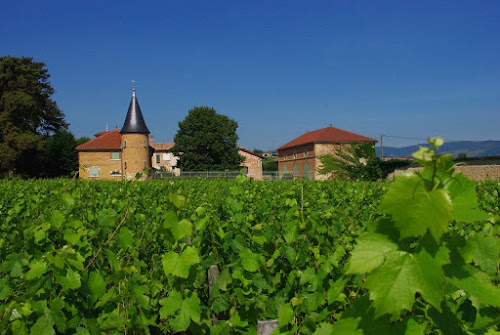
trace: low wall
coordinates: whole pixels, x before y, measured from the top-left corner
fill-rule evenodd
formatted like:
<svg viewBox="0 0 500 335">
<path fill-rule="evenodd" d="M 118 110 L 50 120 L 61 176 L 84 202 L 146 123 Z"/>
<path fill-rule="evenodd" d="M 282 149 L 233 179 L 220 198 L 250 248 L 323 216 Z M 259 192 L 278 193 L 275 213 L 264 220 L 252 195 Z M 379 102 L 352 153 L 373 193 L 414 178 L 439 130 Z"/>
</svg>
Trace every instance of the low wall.
<svg viewBox="0 0 500 335">
<path fill-rule="evenodd" d="M 472 180 L 479 181 L 483 181 L 487 179 L 500 179 L 500 165 L 472 165 L 468 166 L 457 166 L 455 169 L 455 173 L 461 173 L 465 176 Z M 423 168 L 409 168 L 405 170 L 397 170 L 392 174 L 388 176 L 388 180 L 393 180 L 396 176 L 407 171 L 413 171 L 420 170 Z"/>
</svg>

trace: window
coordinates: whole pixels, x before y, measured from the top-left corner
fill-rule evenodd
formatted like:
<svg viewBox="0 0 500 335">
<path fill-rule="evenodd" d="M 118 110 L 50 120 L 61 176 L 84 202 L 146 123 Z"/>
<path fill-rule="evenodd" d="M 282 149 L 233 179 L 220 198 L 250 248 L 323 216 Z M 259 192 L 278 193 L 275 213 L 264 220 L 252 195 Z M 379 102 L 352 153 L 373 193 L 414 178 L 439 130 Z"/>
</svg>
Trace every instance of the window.
<svg viewBox="0 0 500 335">
<path fill-rule="evenodd" d="M 297 154 L 298 153 L 294 152 L 293 157 L 295 160 L 297 158 Z"/>
<path fill-rule="evenodd" d="M 286 154 L 285 156 L 284 154 L 283 159 L 286 160 L 287 158 Z"/>
<path fill-rule="evenodd" d="M 112 152 L 111 155 L 111 160 L 119 160 L 120 158 L 120 153 L 118 152 Z"/>
<path fill-rule="evenodd" d="M 310 177 L 309 164 L 306 162 L 303 167 L 303 174 L 305 179 L 310 179 Z"/>
<path fill-rule="evenodd" d="M 169 153 L 163 153 L 163 160 L 166 161 L 170 161 L 171 157 L 171 154 Z"/>
<path fill-rule="evenodd" d="M 161 163 L 161 158 L 160 154 L 157 154 L 156 157 L 156 162 L 157 164 Z"/>
<path fill-rule="evenodd" d="M 306 150 L 304 150 L 304 157 L 308 157 L 308 151 Z"/>
<path fill-rule="evenodd" d="M 111 176 L 121 176 L 121 171 L 117 170 L 113 170 L 112 172 L 111 170 Z"/>
<path fill-rule="evenodd" d="M 288 172 L 288 168 L 286 164 L 285 164 L 283 168 L 283 174 L 287 174 Z"/>
<path fill-rule="evenodd" d="M 123 144 L 123 148 L 126 148 L 127 146 L 127 140 L 124 140 Z"/>
<path fill-rule="evenodd" d="M 89 171 L 89 177 L 94 177 L 92 178 L 99 177 L 99 168 L 97 168 L 93 167 L 95 168 L 90 168 Z"/>
</svg>

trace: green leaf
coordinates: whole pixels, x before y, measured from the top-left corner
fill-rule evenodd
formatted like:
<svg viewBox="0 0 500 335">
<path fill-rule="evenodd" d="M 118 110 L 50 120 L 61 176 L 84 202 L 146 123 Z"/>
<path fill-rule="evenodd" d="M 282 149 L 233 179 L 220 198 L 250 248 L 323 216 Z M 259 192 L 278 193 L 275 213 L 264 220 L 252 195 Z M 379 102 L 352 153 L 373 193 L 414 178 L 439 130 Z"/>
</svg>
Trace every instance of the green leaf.
<svg viewBox="0 0 500 335">
<path fill-rule="evenodd" d="M 72 208 L 70 207 L 74 206 L 75 201 L 72 196 L 68 193 L 67 192 L 62 194 L 62 201 L 63 205 L 67 208 Z"/>
<path fill-rule="evenodd" d="M 186 236 L 191 236 L 192 234 L 192 224 L 189 220 L 184 219 L 175 224 L 171 227 L 172 236 L 173 235 L 176 240 L 178 240 Z"/>
<path fill-rule="evenodd" d="M 3 300 L 10 296 L 11 293 L 13 293 L 13 289 L 10 287 L 9 282 L 9 276 L 0 279 L 0 300 Z"/>
<path fill-rule="evenodd" d="M 470 222 L 489 219 L 489 215 L 483 211 L 478 209 L 478 203 L 475 188 L 476 184 L 461 174 L 457 174 L 449 185 L 448 188 L 454 207 L 452 218 L 457 221 Z"/>
<path fill-rule="evenodd" d="M 163 306 L 160 310 L 160 316 L 162 319 L 166 319 L 168 317 L 172 315 L 180 309 L 183 301 L 182 296 L 180 292 L 176 290 L 172 290 L 167 297 L 160 300 L 160 304 Z"/>
<path fill-rule="evenodd" d="M 58 230 L 65 221 L 65 216 L 58 210 L 54 210 L 51 215 L 51 220 L 50 218 L 51 225 Z"/>
<path fill-rule="evenodd" d="M 428 228 L 437 242 L 440 240 L 442 234 L 447 230 L 448 224 L 452 217 L 453 209 L 453 205 L 447 191 L 443 189 L 437 189 L 430 191 L 425 190 L 424 181 L 416 174 L 411 175 L 405 174 L 397 177 L 395 182 L 391 186 L 380 204 L 380 210 L 384 213 L 391 214 L 394 221 L 395 225 L 399 230 L 402 238 L 414 236 L 424 236 Z"/>
<path fill-rule="evenodd" d="M 36 260 L 29 265 L 30 270 L 26 273 L 26 279 L 29 280 L 41 277 L 47 270 L 47 265 L 43 260 L 39 259 L 40 260 Z"/>
<path fill-rule="evenodd" d="M 314 335 L 333 335 L 334 333 L 334 329 L 332 324 L 327 323 L 323 322 L 324 323 L 320 323 L 320 325 L 313 334 Z"/>
<path fill-rule="evenodd" d="M 197 251 L 193 247 L 189 246 L 179 255 L 173 251 L 171 251 L 164 255 L 162 262 L 163 268 L 166 275 L 172 274 L 178 277 L 185 278 L 189 277 L 189 271 L 192 265 L 200 263 L 200 260 Z"/>
<path fill-rule="evenodd" d="M 451 274 L 451 282 L 459 289 L 464 290 L 479 301 L 483 305 L 487 305 L 496 307 L 500 307 L 500 288 L 492 284 L 488 276 L 470 266 L 467 266 Z M 482 306 L 474 306 L 478 308 Z"/>
<path fill-rule="evenodd" d="M 281 309 L 278 314 L 278 318 L 279 326 L 282 327 L 292 322 L 294 317 L 294 312 L 292 306 L 289 304 L 285 304 Z"/>
<path fill-rule="evenodd" d="M 80 274 L 76 271 L 72 270 L 71 268 L 67 267 L 66 270 L 66 276 L 56 276 L 57 281 L 60 283 L 64 290 L 73 289 L 75 289 L 81 286 L 80 277 L 81 279 Z"/>
<path fill-rule="evenodd" d="M 388 252 L 397 250 L 397 245 L 389 240 L 387 236 L 375 233 L 366 233 L 358 237 L 356 245 L 348 262 L 346 273 L 363 273 L 372 271 L 382 265 Z"/>
<path fill-rule="evenodd" d="M 379 268 L 367 277 L 365 285 L 370 291 L 370 297 L 374 302 L 376 312 L 374 316 L 378 317 L 384 314 L 397 314 L 405 310 L 410 310 L 415 300 L 415 293 L 420 292 L 425 299 L 439 309 L 441 300 L 444 293 L 444 276 L 440 264 L 432 259 L 425 251 L 421 251 L 418 255 L 411 254 L 403 251 L 395 251 L 387 254 L 385 263 Z"/>
<path fill-rule="evenodd" d="M 178 220 L 177 216 L 176 214 L 172 212 L 169 212 L 165 214 L 163 218 L 164 222 L 164 227 L 167 228 L 171 228 L 177 224 Z"/>
<path fill-rule="evenodd" d="M 135 245 L 135 241 L 132 232 L 126 227 L 122 226 L 118 234 L 118 241 L 121 246 L 123 249 L 127 249 L 127 247 L 134 247 Z"/>
<path fill-rule="evenodd" d="M 462 256 L 467 263 L 473 262 L 489 275 L 494 276 L 497 272 L 499 267 L 500 253 L 500 240 L 497 238 L 486 233 L 477 234 L 466 242 L 466 246 L 461 252 Z"/>
<path fill-rule="evenodd" d="M 186 198 L 183 196 L 178 194 L 172 193 L 169 194 L 169 199 L 176 207 L 180 209 L 186 207 Z"/>
<path fill-rule="evenodd" d="M 116 224 L 118 220 L 119 216 L 118 215 L 114 210 L 110 209 L 106 209 L 101 212 L 101 213 L 98 218 L 98 224 L 101 226 L 107 227 L 108 226 L 112 226 Z"/>
<path fill-rule="evenodd" d="M 239 253 L 242 265 L 245 270 L 250 272 L 254 272 L 258 270 L 260 266 L 260 254 L 254 253 L 248 248 L 243 248 Z"/>
<path fill-rule="evenodd" d="M 50 311 L 49 311 L 42 314 L 30 330 L 31 335 L 32 334 L 41 335 L 53 335 L 55 334 L 54 325 L 54 321 L 51 316 Z"/>
<path fill-rule="evenodd" d="M 101 296 L 105 294 L 107 290 L 105 281 L 104 280 L 102 276 L 97 272 L 91 272 L 90 276 L 89 277 L 89 287 L 91 291 L 93 296 L 95 297 L 95 301 L 97 301 Z"/>
<path fill-rule="evenodd" d="M 183 302 L 181 310 L 181 314 L 183 312 L 187 313 L 191 319 L 193 321 L 198 324 L 200 323 L 201 310 L 200 305 L 200 301 L 197 295 L 191 293 L 188 296 Z"/>
</svg>

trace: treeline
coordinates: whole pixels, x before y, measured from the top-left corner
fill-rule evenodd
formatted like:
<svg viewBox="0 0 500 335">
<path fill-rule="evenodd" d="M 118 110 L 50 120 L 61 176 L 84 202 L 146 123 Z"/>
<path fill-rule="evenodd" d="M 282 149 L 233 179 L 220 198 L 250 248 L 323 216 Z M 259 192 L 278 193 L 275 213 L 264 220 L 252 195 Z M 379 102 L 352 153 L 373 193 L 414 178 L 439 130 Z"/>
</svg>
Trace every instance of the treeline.
<svg viewBox="0 0 500 335">
<path fill-rule="evenodd" d="M 15 175 L 25 177 L 47 177 L 68 176 L 78 169 L 78 156 L 74 146 L 89 140 L 88 138 L 75 139 L 74 135 L 67 130 L 69 125 L 64 119 L 64 114 L 51 97 L 55 92 L 49 81 L 50 76 L 43 62 L 34 62 L 32 58 L 24 57 L 0 56 L 0 177 L 11 176 Z"/>
</svg>

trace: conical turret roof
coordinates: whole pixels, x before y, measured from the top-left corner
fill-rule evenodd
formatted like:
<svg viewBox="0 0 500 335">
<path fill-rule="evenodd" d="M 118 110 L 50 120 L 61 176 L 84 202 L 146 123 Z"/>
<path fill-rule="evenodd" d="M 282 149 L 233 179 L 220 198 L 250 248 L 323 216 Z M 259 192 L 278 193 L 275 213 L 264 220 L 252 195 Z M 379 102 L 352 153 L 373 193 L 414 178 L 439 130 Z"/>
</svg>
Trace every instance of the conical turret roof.
<svg viewBox="0 0 500 335">
<path fill-rule="evenodd" d="M 120 132 L 123 133 L 144 133 L 149 134 L 150 132 L 147 127 L 142 114 L 135 92 L 135 88 L 134 86 L 132 98 L 129 106 L 127 115 L 123 126 Z"/>
</svg>

